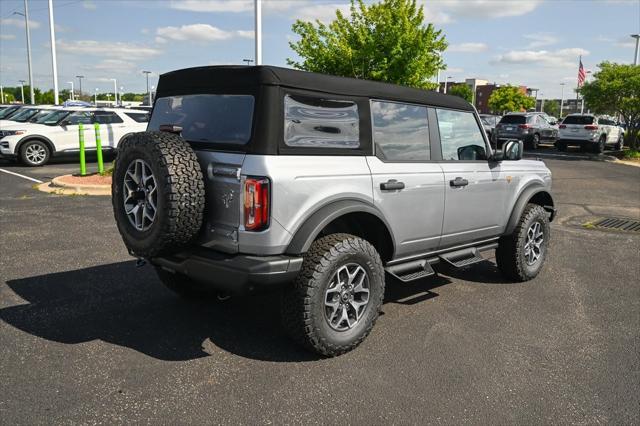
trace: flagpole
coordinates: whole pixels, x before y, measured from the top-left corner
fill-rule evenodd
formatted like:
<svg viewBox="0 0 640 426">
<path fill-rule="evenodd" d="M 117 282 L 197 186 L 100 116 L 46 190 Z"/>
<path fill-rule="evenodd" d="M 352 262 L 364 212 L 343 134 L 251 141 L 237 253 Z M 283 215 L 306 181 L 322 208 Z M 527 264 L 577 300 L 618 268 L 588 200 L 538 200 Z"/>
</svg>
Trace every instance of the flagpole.
<svg viewBox="0 0 640 426">
<path fill-rule="evenodd" d="M 579 87 L 580 89 L 579 80 L 579 76 L 577 80 L 576 93 L 576 113 L 578 112 L 579 94 Z M 581 58 L 581 54 L 579 57 L 579 66 L 580 68 Z"/>
</svg>

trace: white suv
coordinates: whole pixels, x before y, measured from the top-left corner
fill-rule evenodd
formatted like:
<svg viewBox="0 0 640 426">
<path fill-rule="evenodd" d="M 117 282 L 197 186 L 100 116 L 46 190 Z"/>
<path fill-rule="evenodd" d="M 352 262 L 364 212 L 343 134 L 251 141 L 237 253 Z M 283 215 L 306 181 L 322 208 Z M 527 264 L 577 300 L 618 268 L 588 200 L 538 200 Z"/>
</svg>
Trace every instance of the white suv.
<svg viewBox="0 0 640 426">
<path fill-rule="evenodd" d="M 589 114 L 569 114 L 559 126 L 559 132 L 556 146 L 559 151 L 566 151 L 568 145 L 577 145 L 581 147 L 583 151 L 591 150 L 593 152 L 602 153 L 608 144 L 614 144 L 616 150 L 622 149 L 624 132 L 613 120 L 605 117 L 599 117 Z"/>
<path fill-rule="evenodd" d="M 116 149 L 125 136 L 146 130 L 148 119 L 148 112 L 139 110 L 119 109 L 87 108 L 78 107 L 55 110 L 32 123 L 18 123 L 0 127 L 0 157 L 18 159 L 28 166 L 41 166 L 47 163 L 51 156 L 59 156 L 67 154 L 76 154 L 79 150 L 79 123 L 84 125 L 84 137 L 86 151 L 96 151 L 96 140 L 93 124 L 99 122 L 102 148 L 106 151 Z"/>
</svg>

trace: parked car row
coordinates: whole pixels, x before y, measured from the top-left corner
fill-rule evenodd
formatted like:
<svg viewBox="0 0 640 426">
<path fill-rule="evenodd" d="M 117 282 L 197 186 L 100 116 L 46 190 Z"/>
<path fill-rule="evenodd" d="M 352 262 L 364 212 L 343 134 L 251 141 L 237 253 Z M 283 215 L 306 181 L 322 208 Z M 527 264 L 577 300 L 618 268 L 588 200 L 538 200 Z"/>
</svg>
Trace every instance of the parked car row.
<svg viewBox="0 0 640 426">
<path fill-rule="evenodd" d="M 84 126 L 84 142 L 86 151 L 96 151 L 96 135 L 93 124 L 98 123 L 102 148 L 106 151 L 115 150 L 127 135 L 146 130 L 149 115 L 147 111 L 133 109 L 81 107 L 39 106 L 10 106 L 0 106 L 0 157 L 18 160 L 29 166 L 41 166 L 47 163 L 52 156 L 74 155 L 79 152 L 79 134 L 80 124 Z"/>
</svg>

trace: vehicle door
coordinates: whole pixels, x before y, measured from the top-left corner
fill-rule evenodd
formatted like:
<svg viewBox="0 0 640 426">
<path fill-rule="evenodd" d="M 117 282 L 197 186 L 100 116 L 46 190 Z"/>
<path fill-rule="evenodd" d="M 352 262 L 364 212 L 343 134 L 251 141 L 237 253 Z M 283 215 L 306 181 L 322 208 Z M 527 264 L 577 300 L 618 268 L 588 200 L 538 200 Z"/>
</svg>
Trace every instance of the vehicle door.
<svg viewBox="0 0 640 426">
<path fill-rule="evenodd" d="M 110 147 L 115 148 L 117 144 L 126 131 L 126 125 L 121 117 L 113 111 L 97 111 L 94 113 L 95 123 L 98 123 L 100 129 L 101 145 L 103 147 Z"/>
<path fill-rule="evenodd" d="M 85 148 L 95 148 L 95 137 L 92 124 L 94 119 L 92 111 L 75 111 L 68 115 L 51 133 L 51 139 L 55 146 L 57 151 L 79 151 L 79 124 L 83 124 Z"/>
<path fill-rule="evenodd" d="M 439 245 L 444 209 L 444 176 L 440 165 L 432 159 L 432 138 L 437 135 L 429 120 L 427 106 L 378 100 L 370 101 L 375 155 L 366 157 L 372 176 L 374 204 L 383 214 L 390 225 L 396 244 L 396 257 L 404 257 L 436 249 Z"/>
<path fill-rule="evenodd" d="M 444 172 L 445 188 L 445 209 L 440 249 L 499 235 L 506 221 L 506 205 L 507 178 L 500 163 L 488 161 L 489 150 L 479 122 L 473 112 L 442 109 L 436 109 L 440 140 L 441 158 L 440 164 Z"/>
</svg>

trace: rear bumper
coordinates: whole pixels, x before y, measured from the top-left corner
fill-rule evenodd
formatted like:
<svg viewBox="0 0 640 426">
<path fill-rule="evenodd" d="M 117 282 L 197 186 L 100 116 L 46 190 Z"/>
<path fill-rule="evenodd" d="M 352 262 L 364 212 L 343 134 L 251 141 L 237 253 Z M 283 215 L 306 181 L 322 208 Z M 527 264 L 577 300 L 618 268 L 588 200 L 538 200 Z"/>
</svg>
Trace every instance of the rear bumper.
<svg viewBox="0 0 640 426">
<path fill-rule="evenodd" d="M 303 257 L 282 255 L 270 256 L 230 255 L 215 251 L 202 249 L 197 249 L 170 256 L 153 258 L 151 263 L 170 272 L 183 274 L 215 290 L 233 293 L 243 293 L 264 288 L 277 287 L 290 282 L 296 277 L 302 266 Z"/>
</svg>

